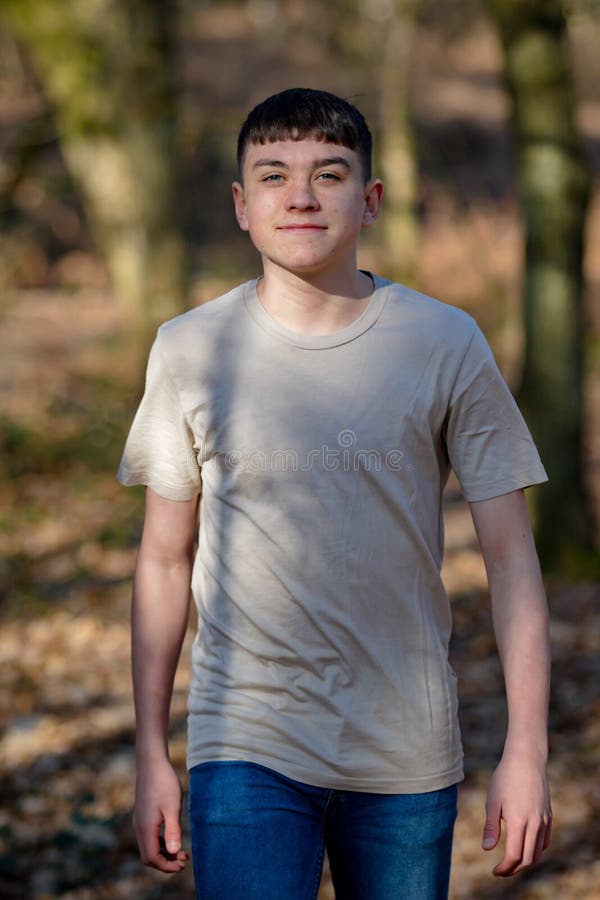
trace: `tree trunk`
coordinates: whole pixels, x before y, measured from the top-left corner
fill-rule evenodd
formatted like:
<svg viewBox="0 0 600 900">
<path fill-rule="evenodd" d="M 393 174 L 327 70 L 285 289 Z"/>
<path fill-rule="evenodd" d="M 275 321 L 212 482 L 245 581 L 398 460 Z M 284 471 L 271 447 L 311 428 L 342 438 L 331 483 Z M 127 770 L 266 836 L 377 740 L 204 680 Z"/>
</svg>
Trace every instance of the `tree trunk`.
<svg viewBox="0 0 600 900">
<path fill-rule="evenodd" d="M 381 55 L 379 65 L 380 99 L 380 157 L 385 188 L 385 201 L 382 219 L 384 248 L 390 275 L 397 280 L 413 282 L 415 276 L 418 227 L 416 215 L 418 187 L 415 147 L 409 102 L 408 75 L 410 68 L 410 54 L 419 0 L 398 0 L 391 7 L 391 15 L 381 23 Z"/>
<path fill-rule="evenodd" d="M 183 243 L 178 226 L 175 205 L 175 169 L 173 151 L 175 112 L 169 28 L 174 14 L 174 4 L 157 0 L 94 0 L 3 0 L 0 12 L 31 54 L 44 90 L 54 110 L 60 144 L 69 170 L 81 193 L 92 232 L 107 265 L 115 293 L 131 320 L 148 328 L 183 309 L 186 278 Z"/>
<path fill-rule="evenodd" d="M 384 204 L 378 225 L 379 243 L 387 274 L 395 280 L 413 282 L 416 266 L 418 224 L 416 215 L 418 186 L 417 169 L 409 99 L 408 80 L 411 47 L 420 0 L 337 0 L 336 4 L 329 4 L 327 25 L 333 52 L 340 57 L 360 67 L 368 79 L 370 93 L 376 97 L 374 128 L 375 134 L 375 174 L 380 174 L 384 183 Z"/>
<path fill-rule="evenodd" d="M 583 477 L 584 367 L 583 247 L 585 218 L 591 183 L 573 117 L 573 98 L 567 47 L 566 23 L 561 0 L 490 0 L 490 7 L 500 29 L 505 55 L 506 78 L 513 103 L 512 121 L 518 157 L 519 178 L 526 229 L 524 304 L 526 351 L 519 399 L 551 481 L 533 492 L 533 509 L 539 553 L 545 570 L 569 575 L 597 572 L 599 557 L 593 541 L 593 519 Z"/>
</svg>

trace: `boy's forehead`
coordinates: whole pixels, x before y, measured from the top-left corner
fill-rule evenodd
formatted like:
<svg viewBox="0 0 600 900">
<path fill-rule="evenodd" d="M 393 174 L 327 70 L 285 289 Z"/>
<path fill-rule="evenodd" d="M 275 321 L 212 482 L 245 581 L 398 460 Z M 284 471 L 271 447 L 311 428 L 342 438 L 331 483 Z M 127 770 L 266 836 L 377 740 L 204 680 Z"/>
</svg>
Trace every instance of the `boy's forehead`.
<svg viewBox="0 0 600 900">
<path fill-rule="evenodd" d="M 314 135 L 296 139 L 284 137 L 280 139 L 263 143 L 249 142 L 245 148 L 244 159 L 244 165 L 254 166 L 259 159 L 272 160 L 279 160 L 283 162 L 292 162 L 296 160 L 318 162 L 327 159 L 331 160 L 337 157 L 342 158 L 352 165 L 360 166 L 360 162 L 357 152 L 344 145 L 327 141 Z"/>
</svg>

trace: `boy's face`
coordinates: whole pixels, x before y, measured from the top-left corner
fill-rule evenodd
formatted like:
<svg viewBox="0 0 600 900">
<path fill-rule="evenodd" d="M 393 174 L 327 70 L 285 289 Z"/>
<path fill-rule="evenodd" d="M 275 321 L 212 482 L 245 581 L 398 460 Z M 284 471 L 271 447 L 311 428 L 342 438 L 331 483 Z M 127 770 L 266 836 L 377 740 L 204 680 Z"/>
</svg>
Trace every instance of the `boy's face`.
<svg viewBox="0 0 600 900">
<path fill-rule="evenodd" d="M 245 153 L 241 183 L 234 183 L 233 192 L 236 215 L 240 227 L 250 233 L 250 237 L 262 256 L 264 265 L 275 265 L 304 276 L 348 268 L 356 269 L 356 247 L 360 231 L 373 224 L 378 214 L 382 193 L 381 181 L 373 180 L 364 184 L 359 156 L 352 149 L 311 138 L 299 140 L 283 140 L 265 144 L 249 144 Z"/>
</svg>

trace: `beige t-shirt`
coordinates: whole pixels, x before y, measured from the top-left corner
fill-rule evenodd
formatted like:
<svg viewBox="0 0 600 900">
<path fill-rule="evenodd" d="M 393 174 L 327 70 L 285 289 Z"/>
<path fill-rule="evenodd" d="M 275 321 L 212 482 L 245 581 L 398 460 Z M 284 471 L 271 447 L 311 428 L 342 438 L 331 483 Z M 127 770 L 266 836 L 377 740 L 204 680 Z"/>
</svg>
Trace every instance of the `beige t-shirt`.
<svg viewBox="0 0 600 900">
<path fill-rule="evenodd" d="M 447 659 L 452 617 L 440 574 L 443 549 L 442 489 L 453 466 L 468 501 L 480 501 L 547 479 L 525 424 L 476 323 L 462 311 L 375 276 L 375 291 L 362 315 L 346 328 L 326 336 L 304 336 L 282 326 L 261 307 L 254 280 L 161 326 L 150 356 L 145 391 L 127 441 L 118 477 L 125 484 L 145 483 L 167 499 L 186 500 L 201 492 L 199 544 L 191 582 L 200 625 L 193 647 L 193 676 L 189 698 L 188 767 L 210 760 L 249 760 L 304 782 L 331 788 L 390 793 L 431 791 L 455 783 L 463 776 L 454 674 Z"/>
</svg>

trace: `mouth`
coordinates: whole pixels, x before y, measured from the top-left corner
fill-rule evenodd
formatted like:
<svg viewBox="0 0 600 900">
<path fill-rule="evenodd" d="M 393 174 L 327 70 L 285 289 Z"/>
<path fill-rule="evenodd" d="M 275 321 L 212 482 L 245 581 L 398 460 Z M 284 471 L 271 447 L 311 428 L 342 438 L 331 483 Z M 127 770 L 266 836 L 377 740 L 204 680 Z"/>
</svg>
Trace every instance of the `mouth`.
<svg viewBox="0 0 600 900">
<path fill-rule="evenodd" d="M 288 232 L 299 231 L 322 231 L 326 230 L 326 226 L 318 225 L 310 223 L 306 223 L 304 224 L 293 224 L 279 227 L 279 231 L 280 230 Z"/>
</svg>

